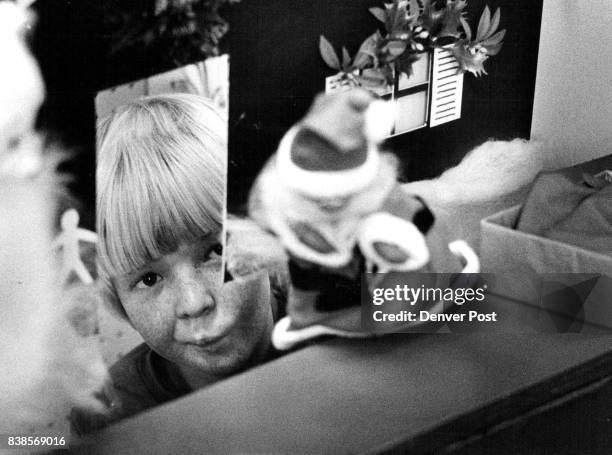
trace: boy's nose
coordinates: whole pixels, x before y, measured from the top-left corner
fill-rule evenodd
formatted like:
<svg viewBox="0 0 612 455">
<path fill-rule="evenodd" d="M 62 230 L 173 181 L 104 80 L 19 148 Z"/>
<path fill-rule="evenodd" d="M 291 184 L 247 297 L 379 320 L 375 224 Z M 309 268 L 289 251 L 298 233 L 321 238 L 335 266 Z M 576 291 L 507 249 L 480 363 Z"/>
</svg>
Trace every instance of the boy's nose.
<svg viewBox="0 0 612 455">
<path fill-rule="evenodd" d="M 205 283 L 194 280 L 190 280 L 185 282 L 180 283 L 181 291 L 177 297 L 176 310 L 178 318 L 197 318 L 212 311 L 216 305 L 216 297 L 213 289 Z"/>
</svg>

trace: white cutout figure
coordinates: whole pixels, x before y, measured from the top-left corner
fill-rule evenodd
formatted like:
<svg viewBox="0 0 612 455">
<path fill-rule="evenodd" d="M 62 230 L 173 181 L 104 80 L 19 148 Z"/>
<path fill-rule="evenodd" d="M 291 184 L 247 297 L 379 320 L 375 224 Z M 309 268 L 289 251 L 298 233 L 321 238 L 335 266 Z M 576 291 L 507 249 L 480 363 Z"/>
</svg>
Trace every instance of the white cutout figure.
<svg viewBox="0 0 612 455">
<path fill-rule="evenodd" d="M 608 183 L 612 183 L 612 170 L 605 170 L 595 175 L 595 177 L 601 178 L 605 180 Z"/>
<path fill-rule="evenodd" d="M 60 224 L 61 224 L 62 231 L 54 240 L 52 244 L 53 249 L 63 248 L 63 262 L 60 274 L 62 283 L 66 281 L 73 270 L 78 278 L 84 283 L 88 285 L 93 283 L 93 279 L 81 259 L 79 249 L 79 241 L 96 243 L 98 239 L 97 233 L 78 227 L 79 219 L 79 213 L 74 209 L 69 209 L 63 213 Z"/>
</svg>

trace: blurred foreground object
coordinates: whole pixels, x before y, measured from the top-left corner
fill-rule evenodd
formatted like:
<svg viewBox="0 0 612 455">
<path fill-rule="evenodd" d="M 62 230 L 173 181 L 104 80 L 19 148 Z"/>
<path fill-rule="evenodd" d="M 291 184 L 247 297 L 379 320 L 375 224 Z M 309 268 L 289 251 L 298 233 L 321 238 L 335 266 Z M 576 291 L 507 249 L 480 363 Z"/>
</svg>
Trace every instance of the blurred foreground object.
<svg viewBox="0 0 612 455">
<path fill-rule="evenodd" d="M 38 67 L 21 39 L 21 30 L 26 26 L 27 14 L 21 7 L 9 2 L 0 2 L 0 50 L 4 59 L 0 74 L 0 192 L 0 272 L 4 278 L 0 290 L 0 389 L 2 393 L 0 400 L 0 433 L 24 433 L 49 431 L 53 421 L 68 414 L 71 407 L 77 404 L 103 410 L 103 405 L 94 397 L 108 376 L 95 343 L 80 337 L 68 321 L 69 306 L 60 295 L 62 286 L 57 273 L 58 267 L 51 253 L 52 238 L 57 199 L 63 190 L 55 169 L 61 155 L 59 151 L 42 152 L 42 142 L 33 128 L 36 115 L 44 96 L 43 85 Z"/>
</svg>

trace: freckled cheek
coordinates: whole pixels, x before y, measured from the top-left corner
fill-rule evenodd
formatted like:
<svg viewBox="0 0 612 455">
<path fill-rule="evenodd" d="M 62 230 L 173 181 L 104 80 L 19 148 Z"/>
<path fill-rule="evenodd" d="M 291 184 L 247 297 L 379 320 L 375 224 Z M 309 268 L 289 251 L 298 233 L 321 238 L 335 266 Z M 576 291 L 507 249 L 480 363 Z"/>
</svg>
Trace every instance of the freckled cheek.
<svg viewBox="0 0 612 455">
<path fill-rule="evenodd" d="M 260 331 L 268 328 L 272 323 L 272 312 L 270 302 L 269 281 L 265 272 L 261 272 L 247 279 L 233 282 L 231 287 L 227 285 L 223 293 L 223 302 L 226 308 L 225 310 L 234 320 L 235 326 L 242 335 L 251 337 L 259 335 Z"/>
<path fill-rule="evenodd" d="M 174 326 L 175 317 L 172 308 L 158 304 L 154 299 L 132 299 L 129 303 L 124 304 L 127 314 L 135 329 L 142 335 L 146 342 L 155 347 L 162 347 L 173 340 Z"/>
</svg>

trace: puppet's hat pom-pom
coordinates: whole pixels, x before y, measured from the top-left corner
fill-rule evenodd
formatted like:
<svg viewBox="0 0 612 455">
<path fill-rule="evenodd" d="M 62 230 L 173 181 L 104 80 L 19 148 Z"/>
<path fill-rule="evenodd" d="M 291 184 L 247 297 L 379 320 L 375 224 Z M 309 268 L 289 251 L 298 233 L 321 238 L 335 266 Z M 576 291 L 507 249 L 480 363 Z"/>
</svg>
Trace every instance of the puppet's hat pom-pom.
<svg viewBox="0 0 612 455">
<path fill-rule="evenodd" d="M 380 143 L 389 135 L 397 114 L 395 104 L 393 103 L 380 100 L 376 100 L 369 105 L 365 113 L 365 133 L 368 140 L 374 143 Z"/>
</svg>

